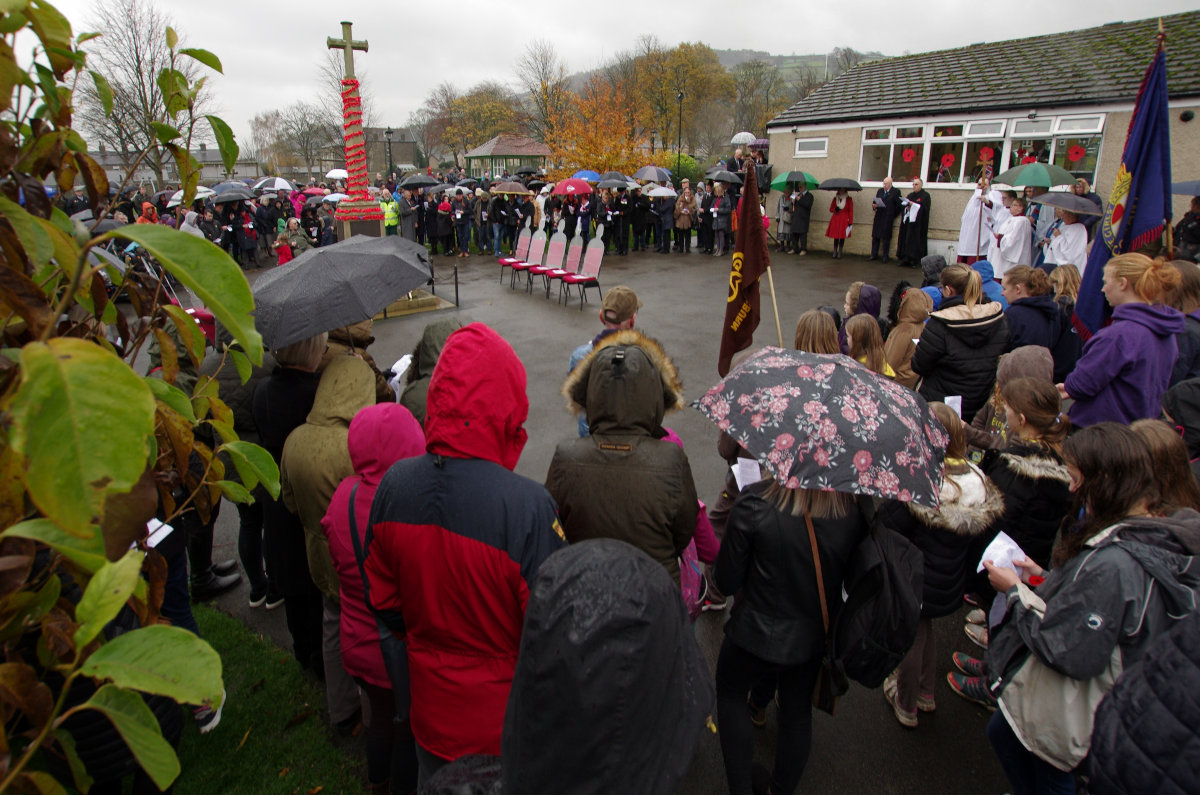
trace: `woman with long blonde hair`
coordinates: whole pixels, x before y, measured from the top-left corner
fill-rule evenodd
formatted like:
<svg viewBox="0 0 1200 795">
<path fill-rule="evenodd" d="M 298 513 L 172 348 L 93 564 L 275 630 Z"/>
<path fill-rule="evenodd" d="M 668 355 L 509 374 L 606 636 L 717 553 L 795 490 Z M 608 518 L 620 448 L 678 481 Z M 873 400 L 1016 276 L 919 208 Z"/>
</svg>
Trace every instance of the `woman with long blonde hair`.
<svg viewBox="0 0 1200 795">
<path fill-rule="evenodd" d="M 1075 400 L 1069 414 L 1073 424 L 1082 427 L 1106 421 L 1128 424 L 1138 419 L 1158 417 L 1161 411 L 1161 399 L 1167 389 L 1178 353 L 1175 336 L 1185 329 L 1183 314 L 1164 303 L 1166 293 L 1180 283 L 1180 273 L 1163 258 L 1152 259 L 1138 252 L 1114 256 L 1104 267 L 1103 294 L 1113 308 L 1111 324 L 1100 329 L 1084 344 L 1082 354 L 1074 369 L 1059 386 L 1061 395 Z"/>
</svg>

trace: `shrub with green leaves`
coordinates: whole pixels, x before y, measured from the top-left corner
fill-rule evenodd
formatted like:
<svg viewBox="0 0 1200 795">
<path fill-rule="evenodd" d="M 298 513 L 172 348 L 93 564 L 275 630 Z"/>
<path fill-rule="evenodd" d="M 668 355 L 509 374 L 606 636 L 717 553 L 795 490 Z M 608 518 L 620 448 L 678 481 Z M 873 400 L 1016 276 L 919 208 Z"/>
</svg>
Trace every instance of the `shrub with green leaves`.
<svg viewBox="0 0 1200 795">
<path fill-rule="evenodd" d="M 262 358 L 262 340 L 254 329 L 250 288 L 237 265 L 211 242 L 158 225 L 133 225 L 96 235 L 51 204 L 45 186 L 68 190 L 81 178 L 93 208 L 108 202 L 110 182 L 71 123 L 77 85 L 88 80 L 110 114 L 113 94 L 104 75 L 88 69 L 85 43 L 99 34 L 74 35 L 67 19 L 45 0 L 13 0 L 0 8 L 0 529 L 0 791 L 47 793 L 88 790 L 91 783 L 63 721 L 84 709 L 105 714 L 155 784 L 165 788 L 179 775 L 178 761 L 141 694 L 158 694 L 191 705 L 213 704 L 223 693 L 221 659 L 201 638 L 159 621 L 166 565 L 146 544 L 146 521 L 158 512 L 169 522 L 191 509 L 206 523 L 221 496 L 246 503 L 257 484 L 278 495 L 279 472 L 267 451 L 237 439 L 231 410 L 219 399 L 214 379 L 201 376 L 189 390 L 179 387 L 181 358 L 199 367 L 206 339 L 190 314 L 166 301 L 163 287 L 154 276 L 114 267 L 91 252 L 111 238 L 137 243 L 205 304 L 238 344 L 227 351 L 244 379 Z M 156 76 L 164 111 L 149 123 L 180 174 L 185 206 L 192 204 L 201 168 L 188 150 L 197 125 L 209 126 L 228 170 L 238 156 L 230 127 L 217 117 L 193 112 L 204 77 L 191 82 L 178 66 L 187 58 L 219 73 L 221 61 L 205 49 L 179 48 L 176 33 L 166 29 L 170 63 Z M 140 377 L 130 365 L 152 337 L 162 348 L 161 378 Z M 104 630 L 128 606 L 137 626 L 110 639 Z M 18 36 L 37 43 L 30 64 L 19 64 L 12 46 Z M 139 320 L 129 323 L 105 287 L 126 293 Z M 226 478 L 226 461 L 236 468 L 241 483 Z M 79 704 L 67 695 L 82 690 L 89 695 Z"/>
</svg>

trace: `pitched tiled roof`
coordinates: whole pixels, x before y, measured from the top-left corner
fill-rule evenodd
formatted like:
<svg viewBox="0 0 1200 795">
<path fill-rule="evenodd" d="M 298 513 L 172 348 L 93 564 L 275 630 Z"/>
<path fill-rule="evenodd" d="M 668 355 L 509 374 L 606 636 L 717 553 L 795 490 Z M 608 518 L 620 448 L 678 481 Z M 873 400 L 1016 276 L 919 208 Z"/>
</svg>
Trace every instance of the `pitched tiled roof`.
<svg viewBox="0 0 1200 795">
<path fill-rule="evenodd" d="M 465 157 L 504 156 L 538 156 L 549 157 L 551 153 L 549 147 L 528 137 L 512 135 L 499 135 L 467 153 Z"/>
<path fill-rule="evenodd" d="M 885 59 L 860 64 L 786 110 L 769 123 L 769 127 L 878 118 L 1011 109 L 1025 110 L 1045 106 L 1089 105 L 1110 102 L 1133 102 L 1154 51 L 1158 17 L 1134 22 L 1114 23 L 1095 28 Z M 1161 17 L 1167 36 L 1168 87 L 1171 98 L 1200 96 L 1200 11 Z"/>
</svg>

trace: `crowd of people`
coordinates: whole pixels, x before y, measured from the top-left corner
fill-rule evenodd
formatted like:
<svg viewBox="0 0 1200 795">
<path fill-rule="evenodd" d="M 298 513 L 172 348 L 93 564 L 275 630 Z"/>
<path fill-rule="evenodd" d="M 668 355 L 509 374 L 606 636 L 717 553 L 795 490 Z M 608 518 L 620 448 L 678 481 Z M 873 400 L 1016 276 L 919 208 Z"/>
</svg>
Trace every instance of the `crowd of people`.
<svg viewBox="0 0 1200 795">
<path fill-rule="evenodd" d="M 963 221 L 992 224 L 988 255 L 921 256 L 922 284 L 898 283 L 889 296 L 865 281 L 849 284 L 842 306 L 805 311 L 797 321 L 793 347 L 874 372 L 921 394 L 947 436 L 939 508 L 786 486 L 768 476 L 738 478 L 749 454 L 724 433 L 716 451 L 732 468 L 711 507 L 699 498 L 683 443 L 664 423 L 685 401 L 670 351 L 635 327 L 640 299 L 629 287 L 611 287 L 600 304 L 600 332 L 572 353 L 562 391 L 579 419 L 579 436 L 559 444 L 542 484 L 515 474 L 529 409 L 524 365 L 501 335 L 483 324 L 444 318 L 426 326 L 405 373 L 392 380 L 370 360 L 371 321 L 279 349 L 243 383 L 222 351 L 211 350 L 198 373 L 215 377 L 240 437 L 260 442 L 279 464 L 282 488 L 277 500 L 258 487 L 255 505 L 239 506 L 239 553 L 254 607 L 283 607 L 296 661 L 323 681 L 330 722 L 345 732 L 363 725 L 371 792 L 552 791 L 675 791 L 705 730 L 718 732 L 730 793 L 792 793 L 802 779 L 812 741 L 812 700 L 828 632 L 817 592 L 839 595 L 853 551 L 875 522 L 909 539 L 924 555 L 920 627 L 911 648 L 881 690 L 900 727 L 915 729 L 934 710 L 940 670 L 952 692 L 994 711 L 986 735 L 1015 793 L 1070 793 L 1085 779 L 1091 792 L 1164 791 L 1200 771 L 1180 772 L 1176 750 L 1198 733 L 1157 655 L 1194 647 L 1200 514 L 1200 270 L 1194 262 L 1123 253 L 1104 265 L 1103 290 L 1113 321 L 1084 342 L 1070 323 L 1085 259 L 1067 239 L 1079 218 L 1059 216 L 1040 247 L 1021 196 L 990 195 L 984 183 Z M 427 239 L 448 254 L 467 255 L 472 236 L 485 252 L 510 244 L 508 212 L 532 226 L 574 222 L 574 234 L 588 235 L 598 219 L 613 250 L 689 251 L 692 223 L 715 254 L 730 243 L 717 221 L 737 205 L 720 182 L 693 190 L 687 181 L 665 211 L 635 188 L 562 199 L 545 192 L 519 198 L 456 187 L 450 197 L 383 188 L 382 204 L 408 202 L 384 223 L 419 240 L 418 205 L 452 230 Z M 232 206 L 231 226 L 275 229 L 271 251 L 322 244 L 328 213 L 276 197 Z M 209 548 L 189 550 L 196 596 L 216 595 L 237 580 L 227 562 L 212 564 L 211 524 L 194 532 Z M 920 207 L 901 229 L 902 258 L 919 250 L 929 198 L 883 186 L 876 213 Z M 146 200 L 136 222 L 157 223 L 173 215 L 186 233 L 228 232 L 220 206 L 162 213 Z M 729 610 L 714 678 L 689 626 L 700 612 Z M 932 622 L 956 619 L 965 605 L 964 632 L 981 654 L 939 656 Z M 808 246 L 796 216 L 811 209 L 811 194 L 799 188 L 784 198 L 789 232 L 780 242 L 799 254 Z M 755 734 L 772 702 L 778 711 L 776 754 L 771 768 L 754 764 Z M 178 577 L 164 599 L 163 615 L 194 629 Z M 988 557 L 999 540 L 1018 550 L 1009 565 Z M 891 234 L 880 229 L 872 256 L 888 258 Z M 219 724 L 220 709 L 196 715 L 206 732 Z M 837 194 L 830 211 L 853 213 L 851 197 Z M 1136 742 L 1139 764 L 1120 764 Z M 594 609 L 617 589 L 621 603 Z"/>
<path fill-rule="evenodd" d="M 875 521 L 907 538 L 923 553 L 924 587 L 918 636 L 881 691 L 900 726 L 914 730 L 936 706 L 935 685 L 942 671 L 952 692 L 995 711 L 986 734 L 1015 792 L 1073 792 L 1081 776 L 1098 792 L 1118 792 L 1132 774 L 1111 760 L 1126 742 L 1140 743 L 1141 783 L 1171 776 L 1174 743 L 1196 741 L 1195 725 L 1185 720 L 1125 732 L 1148 707 L 1134 692 L 1162 687 L 1143 675 L 1152 643 L 1184 645 L 1200 582 L 1190 564 L 1200 547 L 1200 491 L 1190 462 L 1200 451 L 1200 274 L 1197 265 L 1126 253 L 1107 263 L 1103 284 L 1115 321 L 1082 345 L 1066 320 L 1080 282 L 1071 269 L 1013 268 L 989 291 L 990 263 L 952 264 L 926 256 L 927 285 L 898 284 L 888 306 L 874 284 L 850 284 L 842 307 L 807 310 L 797 322 L 794 347 L 870 370 L 924 395 L 948 439 L 939 507 L 785 487 L 769 476 L 747 482 L 731 475 L 710 508 L 699 499 L 683 446 L 665 422 L 684 402 L 670 351 L 635 327 L 641 301 L 629 287 L 610 287 L 599 310 L 600 332 L 573 353 L 562 392 L 580 418 L 579 437 L 559 444 L 542 485 L 514 474 L 529 408 L 524 367 L 506 341 L 490 327 L 446 318 L 430 324 L 416 345 L 408 372 L 387 388 L 364 356 L 328 355 L 324 333 L 274 352 L 275 369 L 258 369 L 247 386 L 222 380 L 222 395 L 280 464 L 283 494 L 241 515 L 242 563 L 252 581 L 251 604 L 282 603 L 297 660 L 324 680 L 330 720 L 343 728 L 363 722 L 372 792 L 460 792 L 543 787 L 675 791 L 703 731 L 718 731 L 730 793 L 790 793 L 798 788 L 812 742 L 811 697 L 826 645 L 806 522 L 818 543 L 824 592 L 838 595 L 850 556 Z M 731 605 L 714 678 L 710 677 L 688 621 Z M 981 653 L 941 659 L 932 625 L 956 617 Z M 630 638 L 594 623 L 596 592 L 621 582 L 622 603 L 599 614 L 653 628 Z M 774 702 L 779 712 L 775 761 L 770 769 L 754 764 L 755 729 Z M 1006 566 L 987 558 L 1000 534 L 1021 551 Z M 717 452 L 733 465 L 749 455 L 724 434 Z M 568 714 L 593 716 L 582 734 L 548 718 Z M 640 743 L 613 750 L 635 716 Z"/>
</svg>

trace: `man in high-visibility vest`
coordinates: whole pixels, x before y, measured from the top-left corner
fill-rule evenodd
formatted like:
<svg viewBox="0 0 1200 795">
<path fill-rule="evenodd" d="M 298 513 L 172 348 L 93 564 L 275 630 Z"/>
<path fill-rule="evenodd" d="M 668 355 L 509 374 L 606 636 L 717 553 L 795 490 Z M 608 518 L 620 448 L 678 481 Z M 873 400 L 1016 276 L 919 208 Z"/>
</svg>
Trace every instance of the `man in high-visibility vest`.
<svg viewBox="0 0 1200 795">
<path fill-rule="evenodd" d="M 398 234 L 400 206 L 394 195 L 384 190 L 381 196 L 380 207 L 384 214 L 384 218 L 385 234 L 389 236 Z"/>
</svg>

